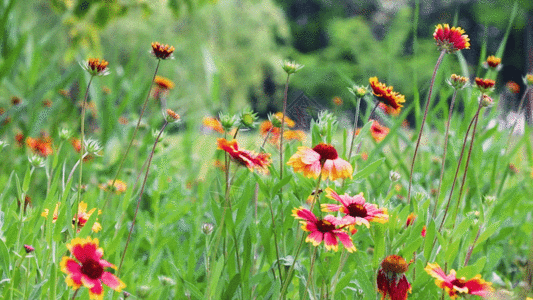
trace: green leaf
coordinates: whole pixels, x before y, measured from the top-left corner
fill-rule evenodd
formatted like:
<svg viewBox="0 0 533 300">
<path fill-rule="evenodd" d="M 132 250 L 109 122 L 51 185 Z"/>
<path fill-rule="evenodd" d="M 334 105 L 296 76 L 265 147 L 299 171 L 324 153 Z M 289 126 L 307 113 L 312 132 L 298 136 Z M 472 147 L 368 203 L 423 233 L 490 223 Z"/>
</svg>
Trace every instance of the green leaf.
<svg viewBox="0 0 533 300">
<path fill-rule="evenodd" d="M 32 172 L 30 167 L 29 164 L 26 170 L 23 182 L 22 191 L 25 195 L 26 194 L 29 188 Z"/>
<path fill-rule="evenodd" d="M 232 299 L 233 296 L 241 281 L 241 276 L 239 272 L 237 275 L 236 273 L 230 281 L 225 292 L 223 293 L 223 297 L 220 299 Z"/>
<path fill-rule="evenodd" d="M 366 178 L 367 177 L 371 174 L 375 172 L 380 165 L 385 161 L 385 158 L 381 158 L 371 163 L 364 168 L 358 172 L 353 176 L 353 180 L 355 181 Z"/>
<path fill-rule="evenodd" d="M 0 265 L 4 271 L 4 272 L 8 272 L 10 269 L 10 258 L 8 249 L 5 243 L 1 238 L 0 240 Z"/>
<path fill-rule="evenodd" d="M 424 255 L 426 259 L 426 260 L 430 260 L 430 257 L 432 249 L 433 242 L 435 239 L 436 230 L 435 221 L 433 220 L 432 219 L 426 229 L 426 235 L 424 243 Z"/>
<path fill-rule="evenodd" d="M 209 292 L 208 299 L 212 299 L 215 295 L 217 285 L 221 275 L 224 264 L 224 256 L 221 256 L 215 264 L 210 277 L 209 288 Z"/>
<path fill-rule="evenodd" d="M 282 180 L 275 184 L 273 188 L 272 189 L 272 194 L 277 194 L 281 188 L 291 181 L 293 175 L 291 174 L 287 175 L 282 179 Z"/>
<path fill-rule="evenodd" d="M 457 271 L 457 278 L 464 277 L 468 279 L 469 279 L 480 273 L 483 269 L 487 261 L 487 258 L 488 257 L 484 256 L 480 258 L 472 265 L 464 267 Z"/>
</svg>

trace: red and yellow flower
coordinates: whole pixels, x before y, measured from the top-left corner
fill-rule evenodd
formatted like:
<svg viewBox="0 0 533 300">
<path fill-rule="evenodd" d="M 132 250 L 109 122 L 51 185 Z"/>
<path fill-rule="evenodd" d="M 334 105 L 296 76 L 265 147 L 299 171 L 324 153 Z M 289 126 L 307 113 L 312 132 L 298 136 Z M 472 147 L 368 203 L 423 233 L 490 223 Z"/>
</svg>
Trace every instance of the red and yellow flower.
<svg viewBox="0 0 533 300">
<path fill-rule="evenodd" d="M 459 50 L 465 49 L 469 49 L 470 45 L 468 35 L 464 35 L 465 31 L 460 27 L 452 27 L 450 28 L 449 24 L 438 24 L 433 35 L 437 45 L 440 50 L 444 50 L 448 53 L 452 53 Z"/>
<path fill-rule="evenodd" d="M 410 213 L 407 218 L 406 220 L 406 224 L 405 227 L 408 227 L 413 224 L 415 220 L 417 217 L 417 215 L 413 213 Z"/>
<path fill-rule="evenodd" d="M 224 133 L 224 130 L 219 120 L 213 117 L 204 117 L 202 123 L 204 127 L 209 128 L 220 133 Z"/>
<path fill-rule="evenodd" d="M 62 271 L 68 275 L 65 279 L 68 286 L 70 286 L 75 290 L 79 289 L 82 285 L 89 289 L 90 299 L 95 299 L 99 300 L 103 299 L 103 288 L 102 283 L 119 292 L 126 286 L 118 277 L 109 272 L 105 271 L 105 267 L 117 268 L 107 261 L 102 259 L 103 253 L 103 249 L 99 247 L 99 243 L 98 239 L 92 239 L 88 236 L 86 239 L 78 238 L 74 238 L 67 246 L 74 258 L 66 256 L 62 258 L 60 265 Z"/>
<path fill-rule="evenodd" d="M 339 211 L 346 215 L 341 219 L 345 224 L 352 225 L 357 224 L 358 225 L 364 224 L 366 227 L 370 227 L 370 222 L 387 223 L 389 216 L 386 208 L 379 209 L 375 204 L 367 203 L 362 193 L 354 196 L 349 196 L 348 194 L 338 195 L 332 188 L 326 188 L 326 197 L 337 201 L 341 203 L 341 205 L 333 204 L 322 204 L 322 211 L 329 212 Z M 350 229 L 353 233 L 355 227 L 351 225 Z"/>
<path fill-rule="evenodd" d="M 91 216 L 96 210 L 96 208 L 94 208 L 87 212 L 87 203 L 81 201 L 78 206 L 78 211 L 76 217 L 74 217 L 72 221 L 75 226 L 76 222 L 77 224 L 78 231 L 82 230 L 81 229 L 86 223 Z M 91 228 L 93 232 L 99 232 L 102 228 L 101 224 L 97 222 L 95 222 Z M 99 209 L 98 214 L 101 214 L 101 211 Z"/>
<path fill-rule="evenodd" d="M 389 106 L 393 109 L 399 113 L 405 101 L 405 96 L 397 92 L 394 92 L 392 86 L 387 87 L 386 84 L 379 82 L 377 77 L 371 77 L 369 80 L 373 93 L 378 99 L 381 102 Z"/>
<path fill-rule="evenodd" d="M 160 44 L 159 42 L 154 42 L 151 44 L 152 48 L 152 54 L 158 59 L 165 59 L 172 58 L 172 53 L 174 52 L 175 48 L 172 46 Z"/>
<path fill-rule="evenodd" d="M 492 91 L 495 85 L 495 81 L 490 79 L 485 79 L 476 77 L 475 80 L 475 82 L 478 88 L 482 93 L 486 93 L 487 92 Z"/>
<path fill-rule="evenodd" d="M 52 222 L 55 223 L 58 218 L 58 212 L 59 206 L 61 202 L 57 202 L 53 214 L 53 218 Z M 44 209 L 44 210 L 41 214 L 41 216 L 47 218 L 49 213 L 49 209 Z"/>
<path fill-rule="evenodd" d="M 512 81 L 508 81 L 506 84 L 506 86 L 510 93 L 516 94 L 520 92 L 520 87 L 516 82 Z"/>
<path fill-rule="evenodd" d="M 341 178 L 352 178 L 353 167 L 346 161 L 340 158 L 336 150 L 332 145 L 321 143 L 312 148 L 304 147 L 299 147 L 297 152 L 290 158 L 287 164 L 293 167 L 295 172 L 302 172 L 307 177 L 317 178 L 321 174 L 323 179 L 329 178 L 331 180 L 335 180 Z"/>
<path fill-rule="evenodd" d="M 37 138 L 27 137 L 26 142 L 27 146 L 36 154 L 43 157 L 46 157 L 52 154 L 53 154 L 52 141 L 52 139 L 47 135 L 42 133 L 41 137 Z"/>
<path fill-rule="evenodd" d="M 90 75 L 95 76 L 104 76 L 109 74 L 109 72 L 107 68 L 109 63 L 105 60 L 104 59 L 100 60 L 97 58 L 89 58 L 82 66 Z"/>
<path fill-rule="evenodd" d="M 222 137 L 217 140 L 218 144 L 218 149 L 226 151 L 235 161 L 242 165 L 247 167 L 251 172 L 255 169 L 260 172 L 264 173 L 268 173 L 268 167 L 271 163 L 270 154 L 268 153 L 257 153 L 239 148 L 236 140 L 228 141 Z"/>
<path fill-rule="evenodd" d="M 499 70 L 501 69 L 501 58 L 499 58 L 493 55 L 490 55 L 483 64 L 484 67 L 492 69 Z"/>
<path fill-rule="evenodd" d="M 487 282 L 481 278 L 481 275 L 477 275 L 468 281 L 465 277 L 457 278 L 455 270 L 451 270 L 449 275 L 445 274 L 438 264 L 434 264 L 428 263 L 425 270 L 428 274 L 436 279 L 435 284 L 446 291 L 452 299 L 456 299 L 461 294 L 466 294 L 477 295 L 483 297 L 487 296 L 489 292 L 493 290 L 490 282 Z"/>
<path fill-rule="evenodd" d="M 312 212 L 307 209 L 301 207 L 297 209 L 293 209 L 293 215 L 296 219 L 305 220 L 300 222 L 304 231 L 308 231 L 311 233 L 306 237 L 306 242 L 309 242 L 316 246 L 320 245 L 323 241 L 327 251 L 331 250 L 338 251 L 338 238 L 345 248 L 351 253 L 357 250 L 353 243 L 351 238 L 343 229 L 346 225 L 344 222 L 331 215 L 327 215 L 322 219 L 318 219 Z"/>
<path fill-rule="evenodd" d="M 381 262 L 381 267 L 378 271 L 377 278 L 377 284 L 378 290 L 382 295 L 382 300 L 388 299 L 395 300 L 406 300 L 408 292 L 411 292 L 411 286 L 407 280 L 406 276 L 404 274 L 408 269 L 409 264 L 401 256 L 395 255 L 389 255 Z"/>
<path fill-rule="evenodd" d="M 379 123 L 378 121 L 374 120 L 370 128 L 371 134 L 375 141 L 377 142 L 381 142 L 388 134 L 390 130 L 386 127 L 380 124 Z"/>
<path fill-rule="evenodd" d="M 392 116 L 398 116 L 400 113 L 401 108 L 396 109 L 392 108 L 393 107 L 387 105 L 384 103 L 380 102 L 378 105 L 384 112 L 386 114 Z"/>
<path fill-rule="evenodd" d="M 127 184 L 123 181 L 119 179 L 116 179 L 113 185 L 113 180 L 110 180 L 106 183 L 99 185 L 99 188 L 106 191 L 111 191 L 118 195 L 126 191 L 127 187 Z"/>
</svg>

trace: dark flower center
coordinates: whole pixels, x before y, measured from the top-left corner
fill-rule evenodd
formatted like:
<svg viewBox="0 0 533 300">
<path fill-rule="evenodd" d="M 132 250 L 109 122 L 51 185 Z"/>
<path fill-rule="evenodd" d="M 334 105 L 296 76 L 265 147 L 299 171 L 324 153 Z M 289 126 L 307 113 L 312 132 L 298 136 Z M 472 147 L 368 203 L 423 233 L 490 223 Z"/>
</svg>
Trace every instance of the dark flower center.
<svg viewBox="0 0 533 300">
<path fill-rule="evenodd" d="M 328 144 L 321 143 L 317 145 L 312 149 L 320 155 L 320 160 L 322 164 L 327 160 L 333 160 L 338 158 L 338 154 L 336 150 L 333 146 Z"/>
<path fill-rule="evenodd" d="M 365 209 L 364 205 L 358 204 L 352 203 L 354 204 L 351 204 L 347 207 L 349 212 L 348 214 L 353 217 L 357 217 L 364 218 L 368 216 L 368 214 L 366 208 Z"/>
<path fill-rule="evenodd" d="M 465 286 L 466 282 L 464 280 L 458 279 L 457 278 L 451 281 L 452 284 L 457 287 L 462 288 Z"/>
<path fill-rule="evenodd" d="M 335 228 L 335 226 L 329 222 L 324 220 L 319 220 L 316 224 L 317 229 L 321 232 L 324 233 L 330 232 L 334 230 Z"/>
<path fill-rule="evenodd" d="M 89 277 L 89 278 L 94 279 L 100 279 L 104 271 L 104 269 L 100 263 L 94 260 L 90 259 L 89 259 L 83 263 L 81 268 L 81 272 Z"/>
<path fill-rule="evenodd" d="M 400 256 L 396 255 L 389 255 L 382 261 L 381 266 L 384 271 L 388 272 L 397 273 L 395 274 L 405 273 L 408 269 L 408 265 L 404 258 Z"/>
</svg>

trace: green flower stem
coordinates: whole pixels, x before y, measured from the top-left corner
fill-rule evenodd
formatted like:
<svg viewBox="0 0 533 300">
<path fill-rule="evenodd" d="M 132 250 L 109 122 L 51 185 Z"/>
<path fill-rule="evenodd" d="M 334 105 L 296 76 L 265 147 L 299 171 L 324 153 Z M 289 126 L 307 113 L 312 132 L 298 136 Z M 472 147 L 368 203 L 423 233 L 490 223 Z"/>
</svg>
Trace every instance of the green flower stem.
<svg viewBox="0 0 533 300">
<path fill-rule="evenodd" d="M 122 267 L 125 255 L 127 251 L 128 246 L 131 239 L 132 232 L 134 228 L 136 219 L 142 198 L 146 184 L 147 179 L 150 168 L 151 163 L 154 155 L 155 149 L 157 145 L 164 130 L 168 124 L 168 121 L 165 120 L 165 122 L 162 127 L 155 141 L 151 152 L 149 158 L 144 178 L 136 208 L 126 243 L 117 272 L 116 276 L 118 277 Z"/>
<path fill-rule="evenodd" d="M 81 199 L 82 174 L 83 172 L 83 156 L 85 151 L 84 145 L 85 117 L 87 101 L 89 91 L 94 75 L 92 75 L 89 81 L 82 104 L 81 121 L 81 125 L 80 148 L 80 167 L 78 185 L 78 189 L 76 205 L 76 211 L 79 206 Z M 78 222 L 76 222 L 75 227 L 75 234 L 77 237 L 78 227 Z"/>
<path fill-rule="evenodd" d="M 304 296 L 303 300 L 307 300 L 307 297 L 309 293 L 307 292 L 310 282 L 313 281 L 313 277 L 312 279 L 314 266 L 316 259 L 317 247 L 314 247 L 314 249 L 311 257 L 311 261 L 308 278 L 307 279 L 306 285 L 304 289 Z M 316 289 L 312 288 L 312 292 L 313 291 Z M 314 287 L 314 282 L 313 285 Z"/>
<path fill-rule="evenodd" d="M 446 128 L 445 136 L 444 147 L 441 165 L 441 171 L 440 176 L 439 183 L 435 199 L 434 207 L 432 215 L 432 219 L 435 218 L 437 208 L 442 185 L 443 178 L 445 166 L 445 162 L 446 158 L 448 142 L 450 125 L 453 112 L 454 105 L 456 98 L 457 93 L 457 89 L 454 89 L 454 91 L 451 102 L 449 110 L 449 114 L 447 123 Z"/>
<path fill-rule="evenodd" d="M 290 75 L 290 73 L 288 73 L 286 82 L 284 90 L 283 107 L 280 135 L 280 168 L 279 172 L 280 178 L 280 182 L 283 178 L 283 174 L 284 160 L 283 161 L 284 145 L 284 128 L 285 124 L 286 112 L 288 94 L 288 90 Z M 282 220 L 284 220 L 283 211 L 283 187 L 281 187 L 279 191 L 280 208 L 279 212 Z"/>
<path fill-rule="evenodd" d="M 367 121 L 367 122 L 371 120 L 372 120 L 372 116 L 379 105 L 380 102 L 378 100 L 370 113 L 369 117 Z"/>
<path fill-rule="evenodd" d="M 357 129 L 358 119 L 359 118 L 360 104 L 361 98 L 357 97 L 356 104 L 356 111 L 354 120 L 354 124 L 351 141 L 350 145 L 350 149 L 348 153 L 348 161 L 350 161 L 352 154 L 353 149 L 355 141 L 355 133 Z"/>
<path fill-rule="evenodd" d="M 466 267 L 468 263 L 476 243 L 479 238 L 481 232 L 483 228 L 483 225 L 480 225 L 477 232 L 475 239 L 472 244 L 468 249 L 468 250 L 467 254 L 465 258 L 464 265 L 462 266 Z"/>
<path fill-rule="evenodd" d="M 116 173 L 110 186 L 113 187 L 121 172 L 125 161 L 131 148 L 137 134 L 140 124 L 142 118 L 146 109 L 153 85 L 160 65 L 161 59 L 158 60 L 156 67 L 150 86 L 148 93 L 145 100 L 138 120 L 133 135 L 127 148 L 122 158 L 118 169 Z M 101 209 L 102 211 L 106 208 L 109 201 L 111 197 L 108 196 L 104 204 Z"/>
<path fill-rule="evenodd" d="M 446 50 L 444 48 L 441 52 L 434 69 L 428 94 L 428 101 L 427 99 L 424 115 L 421 126 L 418 136 L 416 145 L 411 165 L 411 169 L 410 174 L 408 192 L 408 203 L 410 203 L 411 192 L 412 186 L 412 180 L 415 162 L 420 142 L 428 112 L 431 100 L 432 91 L 433 89 L 436 76 L 438 70 L 445 54 L 446 54 Z"/>
<path fill-rule="evenodd" d="M 331 290 L 330 288 L 331 298 L 335 300 L 335 288 L 339 280 L 340 274 L 349 257 L 346 250 L 342 246 L 342 251 L 340 259 L 340 263 L 338 268 L 332 279 Z"/>
</svg>

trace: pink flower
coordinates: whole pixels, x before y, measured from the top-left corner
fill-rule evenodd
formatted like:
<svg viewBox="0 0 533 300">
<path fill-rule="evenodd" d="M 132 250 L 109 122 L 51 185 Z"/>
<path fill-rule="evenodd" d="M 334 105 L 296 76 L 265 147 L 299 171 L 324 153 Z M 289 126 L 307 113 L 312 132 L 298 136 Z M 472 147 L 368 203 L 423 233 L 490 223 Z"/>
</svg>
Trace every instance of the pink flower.
<svg viewBox="0 0 533 300">
<path fill-rule="evenodd" d="M 473 278 L 467 281 L 464 277 L 457 279 L 455 270 L 451 270 L 449 275 L 445 274 L 438 264 L 434 264 L 428 263 L 425 270 L 428 274 L 436 279 L 435 284 L 446 291 L 452 299 L 457 298 L 459 293 L 477 295 L 485 298 L 492 289 L 492 283 L 484 281 L 481 277 L 481 275 L 477 275 Z"/>
<path fill-rule="evenodd" d="M 321 174 L 323 179 L 330 178 L 330 180 L 335 180 L 341 178 L 351 178 L 353 170 L 351 164 L 340 158 L 336 150 L 332 145 L 321 143 L 311 149 L 306 147 L 299 147 L 297 152 L 290 158 L 287 164 L 293 167 L 295 172 L 302 172 L 304 176 L 316 178 Z"/>
<path fill-rule="evenodd" d="M 268 153 L 257 153 L 239 148 L 236 140 L 228 141 L 222 137 L 217 140 L 218 144 L 218 149 L 226 151 L 235 161 L 242 165 L 247 167 L 251 172 L 256 168 L 259 172 L 268 173 L 268 167 L 271 163 L 270 154 Z"/>
</svg>

